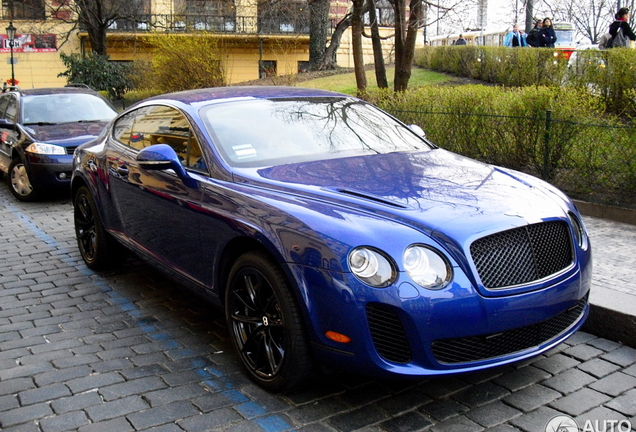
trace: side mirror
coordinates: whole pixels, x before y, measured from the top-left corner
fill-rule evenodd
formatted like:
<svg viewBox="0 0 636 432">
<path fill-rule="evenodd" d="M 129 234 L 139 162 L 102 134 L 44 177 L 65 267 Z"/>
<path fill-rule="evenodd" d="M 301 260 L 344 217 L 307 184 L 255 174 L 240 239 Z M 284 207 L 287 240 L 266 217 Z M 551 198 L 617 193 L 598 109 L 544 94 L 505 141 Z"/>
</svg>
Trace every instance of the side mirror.
<svg viewBox="0 0 636 432">
<path fill-rule="evenodd" d="M 140 167 L 146 170 L 163 170 L 172 169 L 188 188 L 197 188 L 197 183 L 187 172 L 180 161 L 178 156 L 172 147 L 166 144 L 157 144 L 145 148 L 140 151 L 136 159 Z"/>
<path fill-rule="evenodd" d="M 415 134 L 423 138 L 426 138 L 426 135 L 424 131 L 420 126 L 414 124 L 410 124 L 409 127 Z"/>
<path fill-rule="evenodd" d="M 16 129 L 17 131 L 17 125 L 14 123 L 10 122 L 3 118 L 0 118 L 0 128 L 10 129 L 15 131 Z"/>
</svg>

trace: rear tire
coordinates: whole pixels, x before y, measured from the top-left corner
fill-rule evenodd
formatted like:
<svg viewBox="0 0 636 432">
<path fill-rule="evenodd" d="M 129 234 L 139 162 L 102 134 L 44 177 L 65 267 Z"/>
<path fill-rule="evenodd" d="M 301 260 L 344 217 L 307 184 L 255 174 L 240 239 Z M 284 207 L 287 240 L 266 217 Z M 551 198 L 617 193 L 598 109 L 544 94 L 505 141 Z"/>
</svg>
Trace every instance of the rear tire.
<svg viewBox="0 0 636 432">
<path fill-rule="evenodd" d="M 74 222 L 77 242 L 82 257 L 88 267 L 94 270 L 106 270 L 118 267 L 124 262 L 127 256 L 127 250 L 105 230 L 94 200 L 90 192 L 87 187 L 83 186 L 76 191 L 73 201 L 74 205 Z"/>
<path fill-rule="evenodd" d="M 14 197 L 20 201 L 29 202 L 36 200 L 38 196 L 37 192 L 31 184 L 28 171 L 26 167 L 20 158 L 16 158 L 10 163 L 7 178 L 7 182 L 10 190 Z"/>
<path fill-rule="evenodd" d="M 231 340 L 250 378 L 256 383 L 267 390 L 276 392 L 290 389 L 299 385 L 311 375 L 313 364 L 309 344 L 300 310 L 294 298 L 287 279 L 277 263 L 265 254 L 258 252 L 249 252 L 239 258 L 233 265 L 229 275 L 225 294 L 226 318 Z"/>
</svg>

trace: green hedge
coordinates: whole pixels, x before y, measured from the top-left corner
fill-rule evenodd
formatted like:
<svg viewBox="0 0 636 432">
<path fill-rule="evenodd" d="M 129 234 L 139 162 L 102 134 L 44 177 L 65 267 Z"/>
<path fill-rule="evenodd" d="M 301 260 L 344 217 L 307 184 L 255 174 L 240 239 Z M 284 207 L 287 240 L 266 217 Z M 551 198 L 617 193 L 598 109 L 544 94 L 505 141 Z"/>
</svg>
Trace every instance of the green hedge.
<svg viewBox="0 0 636 432">
<path fill-rule="evenodd" d="M 503 47 L 461 46 L 444 46 L 442 47 L 425 47 L 416 53 L 416 64 L 425 68 L 455 75 L 468 77 L 499 85 L 518 87 L 529 86 L 571 87 L 588 90 L 592 96 L 602 98 L 607 112 L 630 117 L 636 117 L 636 50 L 631 49 L 593 50 L 577 51 L 575 56 L 570 62 L 561 52 L 551 49 L 543 48 L 514 49 Z"/>
<path fill-rule="evenodd" d="M 613 205 L 636 206 L 636 126 L 625 126 L 621 118 L 604 115 L 606 107 L 600 98 L 591 98 L 586 89 L 555 87 L 534 87 L 506 88 L 478 85 L 474 86 L 436 86 L 424 87 L 398 95 L 385 95 L 374 100 L 379 106 L 407 123 L 421 125 L 430 139 L 441 147 L 478 160 L 519 170 L 544 178 L 576 197 Z"/>
</svg>

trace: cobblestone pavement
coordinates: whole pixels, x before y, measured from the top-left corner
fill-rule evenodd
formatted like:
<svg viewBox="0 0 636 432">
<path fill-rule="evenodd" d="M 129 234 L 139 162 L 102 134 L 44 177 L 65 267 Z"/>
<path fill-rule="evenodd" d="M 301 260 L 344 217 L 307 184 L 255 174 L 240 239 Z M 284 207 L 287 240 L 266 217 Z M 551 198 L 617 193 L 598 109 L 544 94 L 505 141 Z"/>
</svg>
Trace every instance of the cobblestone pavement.
<svg viewBox="0 0 636 432">
<path fill-rule="evenodd" d="M 231 349 L 220 313 L 196 300 L 152 269 L 133 259 L 117 272 L 95 274 L 84 266 L 75 244 L 70 203 L 66 198 L 43 203 L 19 203 L 0 185 L 0 235 L 3 247 L 0 251 L 0 429 L 6 432 L 19 432 L 234 431 L 301 431 L 305 432 L 348 431 L 514 431 L 543 432 L 551 418 L 564 414 L 576 419 L 582 430 L 625 431 L 636 424 L 636 349 L 580 332 L 550 352 L 533 360 L 481 373 L 433 380 L 386 381 L 335 374 L 326 375 L 303 389 L 279 395 L 265 393 L 245 378 Z M 593 230 L 602 229 L 602 221 L 594 221 Z M 587 423 L 598 429 L 583 429 Z"/>
</svg>

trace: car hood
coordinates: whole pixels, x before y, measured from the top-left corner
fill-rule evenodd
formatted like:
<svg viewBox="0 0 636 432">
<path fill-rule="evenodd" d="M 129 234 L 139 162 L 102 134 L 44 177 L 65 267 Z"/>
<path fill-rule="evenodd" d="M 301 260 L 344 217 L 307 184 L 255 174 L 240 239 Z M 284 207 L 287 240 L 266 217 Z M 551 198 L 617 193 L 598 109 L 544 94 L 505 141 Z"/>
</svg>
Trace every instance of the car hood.
<svg viewBox="0 0 636 432">
<path fill-rule="evenodd" d="M 439 238 L 451 238 L 465 247 L 469 241 L 490 233 L 567 215 L 566 197 L 553 187 L 531 176 L 475 161 L 441 149 L 412 153 L 398 153 L 333 159 L 293 164 L 243 171 L 235 174 L 235 180 L 283 190 L 297 194 L 304 194 L 367 211 L 408 224 Z"/>
<path fill-rule="evenodd" d="M 26 129 L 35 141 L 65 146 L 76 146 L 91 140 L 97 137 L 109 122 L 107 121 L 89 121 L 85 122 L 74 122 L 51 125 L 27 125 L 23 127 Z"/>
</svg>

